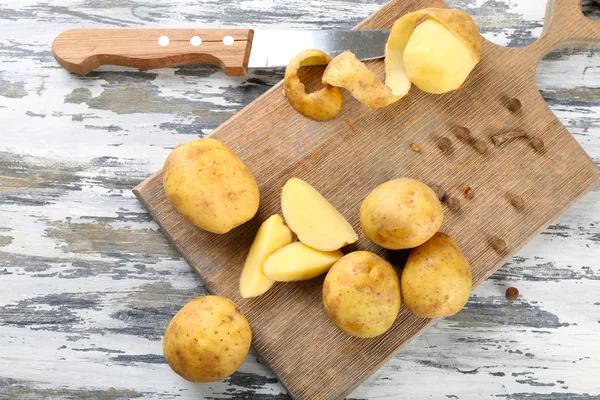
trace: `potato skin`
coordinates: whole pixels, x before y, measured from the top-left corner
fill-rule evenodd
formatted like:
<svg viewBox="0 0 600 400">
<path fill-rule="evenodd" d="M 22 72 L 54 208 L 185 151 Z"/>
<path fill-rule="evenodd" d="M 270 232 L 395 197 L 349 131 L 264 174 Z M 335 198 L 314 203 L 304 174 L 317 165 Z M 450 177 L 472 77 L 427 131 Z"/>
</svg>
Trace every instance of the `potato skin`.
<svg viewBox="0 0 600 400">
<path fill-rule="evenodd" d="M 342 87 L 349 91 L 358 100 L 364 105 L 370 108 L 375 109 L 385 107 L 401 99 L 407 92 L 397 96 L 394 96 L 391 88 L 387 86 L 371 71 L 350 51 L 344 51 L 333 59 L 328 65 L 323 75 L 323 82 L 336 87 Z"/>
<path fill-rule="evenodd" d="M 231 300 L 218 296 L 202 296 L 191 301 L 182 308 L 173 318 L 167 328 L 163 341 L 163 351 L 167 362 L 174 371 L 188 381 L 197 382 L 211 382 L 223 379 L 233 374 L 242 364 L 251 345 L 252 335 L 250 327 L 245 317 Z"/>
<path fill-rule="evenodd" d="M 360 211 L 360 222 L 365 235 L 376 244 L 384 248 L 394 250 L 412 248 L 418 246 L 426 241 L 434 235 L 442 225 L 444 215 L 440 201 L 433 190 L 426 185 L 413 179 L 405 178 L 399 178 L 384 183 L 375 188 L 363 201 Z"/>
<path fill-rule="evenodd" d="M 317 91 L 311 93 L 307 93 L 304 85 L 300 80 L 298 73 L 298 69 L 303 66 L 320 65 L 326 65 L 331 61 L 331 57 L 327 54 L 320 50 L 312 49 L 308 49 L 300 52 L 291 60 L 286 69 L 284 79 L 284 94 L 293 108 L 307 118 L 318 121 L 328 120 L 336 117 L 340 112 L 342 105 L 342 96 L 341 92 L 338 88 L 325 83 L 324 87 Z"/>
<path fill-rule="evenodd" d="M 404 304 L 415 315 L 426 318 L 433 318 L 449 316 L 458 313 L 468 301 L 472 287 L 472 272 L 468 262 L 465 258 L 457 244 L 446 234 L 439 232 L 425 243 L 411 251 L 401 276 L 401 285 Z"/>
<path fill-rule="evenodd" d="M 400 285 L 398 276 L 392 265 L 382 258 L 372 253 L 365 251 L 357 251 L 343 257 L 335 263 L 326 276 L 323 286 L 323 300 L 325 308 L 330 319 L 338 328 L 347 334 L 362 338 L 371 338 L 382 334 L 390 328 L 396 319 L 401 303 Z"/>
<path fill-rule="evenodd" d="M 205 138 L 184 143 L 173 150 L 165 162 L 163 173 L 163 183 L 165 192 L 172 206 L 185 218 L 201 229 L 214 233 L 223 234 L 251 219 L 257 212 L 260 198 L 258 186 L 250 171 L 234 152 L 221 142 L 210 138 Z"/>
</svg>

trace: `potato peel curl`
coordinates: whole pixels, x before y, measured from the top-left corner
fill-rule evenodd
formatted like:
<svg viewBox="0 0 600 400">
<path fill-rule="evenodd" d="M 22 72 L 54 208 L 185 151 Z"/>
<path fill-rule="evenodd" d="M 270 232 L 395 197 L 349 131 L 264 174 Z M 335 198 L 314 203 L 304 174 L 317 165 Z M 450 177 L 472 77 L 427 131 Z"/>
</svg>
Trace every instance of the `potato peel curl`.
<svg viewBox="0 0 600 400">
<path fill-rule="evenodd" d="M 481 57 L 481 38 L 476 24 L 469 15 L 459 10 L 452 9 L 427 8 L 404 15 L 393 24 L 385 50 L 385 83 L 350 51 L 344 51 L 333 59 L 326 53 L 314 49 L 302 51 L 291 61 L 286 70 L 284 81 L 284 93 L 293 108 L 308 118 L 320 121 L 334 118 L 340 112 L 342 104 L 342 96 L 339 88 L 344 88 L 365 106 L 374 109 L 385 107 L 396 102 L 405 96 L 414 84 L 424 91 L 439 94 L 454 90 L 461 86 Z M 299 80 L 297 72 L 301 66 L 328 65 L 321 80 L 325 86 L 321 90 L 307 94 L 304 86 Z M 420 39 L 410 39 L 421 23 L 425 25 L 417 32 Z M 412 52 L 408 52 L 407 45 L 411 48 Z"/>
</svg>

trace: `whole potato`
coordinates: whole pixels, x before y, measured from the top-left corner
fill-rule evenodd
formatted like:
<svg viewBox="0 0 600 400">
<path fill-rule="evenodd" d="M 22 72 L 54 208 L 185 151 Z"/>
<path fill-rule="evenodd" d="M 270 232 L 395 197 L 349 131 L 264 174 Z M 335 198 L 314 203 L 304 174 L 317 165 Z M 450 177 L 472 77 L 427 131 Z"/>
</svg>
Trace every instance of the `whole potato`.
<svg viewBox="0 0 600 400">
<path fill-rule="evenodd" d="M 401 284 L 403 299 L 406 306 L 412 313 L 420 317 L 433 318 L 448 316 L 455 314 L 463 308 L 469 298 L 472 286 L 472 273 L 468 262 L 465 258 L 457 244 L 447 235 L 441 232 L 436 234 L 425 243 L 411 251 L 401 276 Z"/>
<path fill-rule="evenodd" d="M 248 221 L 256 214 L 259 204 L 259 189 L 250 171 L 232 150 L 222 143 L 214 139 L 206 138 L 183 143 L 173 150 L 165 162 L 163 173 L 163 183 L 165 192 L 171 204 L 182 216 L 200 228 L 210 232 L 222 234 Z"/>
<path fill-rule="evenodd" d="M 363 201 L 360 211 L 360 222 L 365 235 L 376 244 L 384 248 L 394 250 L 412 248 L 420 245 L 432 237 L 442 224 L 444 216 L 442 206 L 435 192 L 426 185 L 416 180 L 407 178 L 399 178 L 384 183 L 375 188 Z"/>
<path fill-rule="evenodd" d="M 211 382 L 223 379 L 233 374 L 242 364 L 251 345 L 252 335 L 250 327 L 245 317 L 231 300 L 218 296 L 202 296 L 191 301 L 182 308 L 173 318 L 167 328 L 163 341 L 163 351 L 167 362 L 174 371 L 185 379 L 194 382 Z"/>
<path fill-rule="evenodd" d="M 388 330 L 394 322 L 400 309 L 401 300 L 400 285 L 397 274 L 392 265 L 382 258 L 372 253 L 364 251 L 357 251 L 344 256 L 334 264 L 327 274 L 323 286 L 323 300 L 326 311 L 331 321 L 341 330 L 347 334 L 362 338 L 371 338 L 382 334 Z"/>
</svg>

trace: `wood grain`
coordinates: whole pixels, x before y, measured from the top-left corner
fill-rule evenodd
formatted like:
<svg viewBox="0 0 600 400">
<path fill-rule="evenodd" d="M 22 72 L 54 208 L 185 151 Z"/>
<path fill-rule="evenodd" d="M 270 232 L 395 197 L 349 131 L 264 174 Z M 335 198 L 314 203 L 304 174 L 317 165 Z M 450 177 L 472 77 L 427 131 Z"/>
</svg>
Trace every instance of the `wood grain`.
<svg viewBox="0 0 600 400">
<path fill-rule="evenodd" d="M 253 36 L 253 31 L 249 29 L 75 29 L 60 33 L 53 42 L 52 51 L 55 58 L 63 67 L 72 72 L 85 75 L 100 65 L 116 65 L 147 69 L 153 69 L 186 65 L 198 63 L 218 66 L 231 76 L 241 76 L 246 75 Z M 199 37 L 202 41 L 197 47 L 189 43 L 193 37 Z M 226 36 L 231 36 L 234 40 L 231 45 L 225 45 L 222 40 Z M 159 38 L 164 37 L 169 39 L 166 45 L 159 44 Z"/>
<path fill-rule="evenodd" d="M 341 211 L 359 232 L 358 211 L 361 202 L 372 188 L 389 179 L 406 175 L 430 184 L 442 184 L 450 194 L 458 196 L 460 186 L 467 183 L 476 193 L 472 200 L 462 199 L 461 212 L 447 212 L 443 230 L 458 242 L 472 266 L 474 285 L 479 284 L 501 266 L 504 262 L 599 181 L 599 170 L 544 103 L 535 85 L 535 69 L 540 59 L 551 50 L 575 41 L 579 44 L 600 35 L 595 22 L 586 21 L 573 0 L 557 0 L 548 7 L 552 23 L 540 40 L 524 49 L 504 49 L 484 41 L 482 60 L 461 90 L 442 96 L 435 96 L 416 91 L 393 106 L 378 111 L 368 110 L 345 95 L 345 105 L 337 119 L 323 124 L 306 120 L 290 108 L 277 86 L 220 127 L 211 135 L 232 147 L 253 171 L 261 189 L 261 210 L 253 221 L 224 236 L 217 236 L 198 230 L 178 215 L 168 203 L 162 189 L 160 173 L 138 186 L 136 194 L 180 251 L 201 277 L 210 291 L 234 299 L 248 317 L 254 332 L 254 345 L 295 399 L 341 399 L 434 321 L 415 317 L 403 307 L 393 328 L 381 337 L 369 340 L 351 338 L 338 331 L 328 320 L 321 303 L 321 279 L 295 284 L 280 284 L 259 299 L 242 300 L 237 292 L 241 266 L 259 222 L 271 214 L 280 212 L 279 197 L 281 187 L 288 178 L 297 176 L 311 183 Z M 363 29 L 389 29 L 398 16 L 423 7 L 445 7 L 442 1 L 392 1 L 357 27 Z M 470 146 L 456 142 L 450 155 L 442 153 L 435 147 L 438 137 L 452 137 L 451 128 L 457 126 L 467 126 L 477 138 L 487 141 L 492 148 L 482 156 Z M 524 139 L 495 148 L 489 140 L 494 134 L 518 128 L 543 139 L 546 148 L 536 153 Z M 346 250 L 367 249 L 382 255 L 394 262 L 402 256 L 377 248 L 362 236 L 358 245 Z M 497 235 L 509 244 L 508 252 L 499 254 L 490 247 L 490 240 Z M 525 199 L 526 207 L 518 212 L 507 202 L 510 194 L 519 194 Z M 518 97 L 524 108 L 514 115 L 505 106 L 509 97 Z M 415 142 L 425 150 L 420 154 L 411 153 L 409 144 Z M 376 60 L 368 65 L 381 74 L 383 63 Z"/>
</svg>

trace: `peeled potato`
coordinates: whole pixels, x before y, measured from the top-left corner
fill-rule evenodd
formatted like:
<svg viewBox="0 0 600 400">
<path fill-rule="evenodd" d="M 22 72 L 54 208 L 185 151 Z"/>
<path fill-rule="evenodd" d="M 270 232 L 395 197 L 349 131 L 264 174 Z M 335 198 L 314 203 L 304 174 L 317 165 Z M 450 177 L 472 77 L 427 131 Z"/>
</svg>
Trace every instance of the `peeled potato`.
<svg viewBox="0 0 600 400">
<path fill-rule="evenodd" d="M 461 86 L 480 59 L 481 49 L 481 38 L 477 26 L 470 16 L 460 10 L 428 8 L 404 15 L 393 25 L 386 47 L 386 84 L 392 87 L 401 83 L 413 83 L 423 91 L 439 94 L 454 90 Z"/>
<path fill-rule="evenodd" d="M 300 242 L 296 242 L 287 245 L 271 254 L 265 261 L 263 269 L 266 276 L 275 281 L 284 282 L 306 280 L 316 277 L 328 271 L 331 266 L 338 260 L 343 257 L 343 253 L 339 250 L 327 252 L 314 249 Z"/>
<path fill-rule="evenodd" d="M 291 243 L 292 241 L 292 234 L 289 228 L 285 225 L 281 216 L 277 215 L 273 215 L 264 222 L 259 229 L 253 242 L 243 268 L 239 285 L 240 293 L 243 298 L 249 298 L 259 296 L 268 291 L 273 285 L 275 281 L 267 277 L 263 271 L 263 265 L 268 257 L 276 251 Z"/>
<path fill-rule="evenodd" d="M 287 181 L 282 190 L 281 205 L 284 218 L 290 228 L 298 237 L 301 242 L 315 249 L 323 251 L 332 251 L 337 250 L 346 245 L 357 241 L 358 237 L 352 226 L 346 220 L 321 194 L 308 183 L 298 178 L 292 178 Z"/>
<path fill-rule="evenodd" d="M 284 94 L 293 108 L 306 117 L 318 121 L 327 120 L 335 117 L 340 112 L 342 104 L 342 96 L 340 90 L 336 87 L 326 84 L 323 88 L 310 94 L 306 93 L 305 87 L 298 77 L 298 69 L 303 66 L 320 65 L 326 65 L 331 61 L 331 57 L 327 54 L 319 50 L 312 50 L 305 50 L 296 55 L 287 66 L 284 78 Z"/>
</svg>

